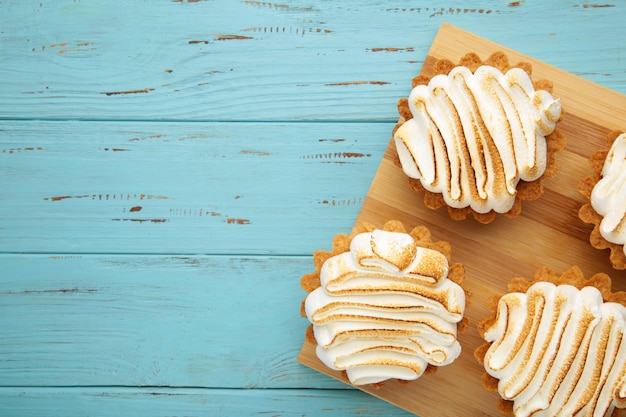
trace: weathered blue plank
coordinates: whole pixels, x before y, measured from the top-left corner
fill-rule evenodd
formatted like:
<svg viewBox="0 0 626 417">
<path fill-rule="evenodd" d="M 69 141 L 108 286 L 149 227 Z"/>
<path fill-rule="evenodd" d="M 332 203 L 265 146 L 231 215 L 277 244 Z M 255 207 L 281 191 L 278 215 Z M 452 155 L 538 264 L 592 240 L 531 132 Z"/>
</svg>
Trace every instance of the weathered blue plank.
<svg viewBox="0 0 626 417">
<path fill-rule="evenodd" d="M 123 3 L 111 0 L 38 0 L 0 2 L 0 92 L 0 118 L 110 119 L 253 120 L 291 121 L 298 120 L 394 120 L 396 99 L 407 94 L 411 77 L 417 73 L 439 25 L 446 21 L 534 57 L 625 93 L 623 26 L 625 3 L 595 4 L 534 0 L 519 2 L 453 1 L 430 1 L 426 4 L 350 1 L 317 3 L 303 0 L 281 4 L 257 1 L 164 1 L 136 0 Z"/>
<path fill-rule="evenodd" d="M 321 245 L 326 245 L 334 234 L 350 230 L 391 135 L 392 123 L 246 123 L 18 122 L 0 121 L 0 252 L 104 253 L 203 253 L 310 254 Z"/>
<path fill-rule="evenodd" d="M 157 388 L 108 388 L 61 388 L 53 390 L 38 388 L 0 388 L 0 415 L 7 417 L 27 416 L 34 417 L 115 417 L 122 416 L 145 417 L 197 416 L 230 417 L 234 416 L 241 417 L 276 416 L 287 417 L 326 417 L 363 416 L 406 417 L 413 415 L 385 402 L 356 390 L 275 390 L 179 389 Z"/>
<path fill-rule="evenodd" d="M 0 281 L 0 386 L 151 386 L 265 388 L 341 388 L 346 386 L 295 362 L 309 322 L 300 316 L 300 302 L 306 294 L 299 286 L 300 276 L 314 270 L 311 257 L 143 256 L 95 256 L 0 255 L 2 274 Z"/>
</svg>

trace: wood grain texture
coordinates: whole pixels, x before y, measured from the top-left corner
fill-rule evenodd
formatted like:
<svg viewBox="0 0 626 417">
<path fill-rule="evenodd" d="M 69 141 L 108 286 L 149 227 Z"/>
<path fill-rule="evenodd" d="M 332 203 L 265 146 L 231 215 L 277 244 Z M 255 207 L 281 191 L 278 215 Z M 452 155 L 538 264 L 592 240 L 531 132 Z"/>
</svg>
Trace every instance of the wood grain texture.
<svg viewBox="0 0 626 417">
<path fill-rule="evenodd" d="M 331 417 L 362 416 L 407 417 L 412 415 L 397 407 L 391 407 L 371 396 L 354 390 L 259 389 L 255 390 L 227 389 L 168 388 L 148 387 L 143 388 L 107 387 L 95 387 L 91 388 L 60 388 L 53 390 L 42 388 L 0 388 L 0 413 L 4 416 L 18 416 L 47 417 L 51 415 L 62 415 L 66 417 L 116 417 L 121 414 L 139 417 L 203 416 L 228 417 L 233 416 L 244 417 L 273 416 L 296 417 L 313 417 L 318 416 Z"/>
<path fill-rule="evenodd" d="M 533 278 L 535 270 L 544 265 L 560 273 L 574 265 L 579 266 L 587 277 L 599 272 L 608 273 L 613 279 L 613 290 L 626 290 L 626 273 L 611 269 L 607 251 L 594 250 L 589 243 L 590 227 L 578 219 L 577 213 L 585 198 L 576 191 L 578 181 L 590 173 L 587 158 L 596 150 L 606 147 L 606 135 L 625 119 L 626 97 L 608 90 L 561 70 L 450 25 L 443 25 L 433 43 L 422 71 L 423 75 L 432 76 L 432 65 L 438 59 L 449 59 L 456 63 L 466 52 L 477 52 L 484 60 L 493 52 L 504 51 L 512 63 L 523 61 L 532 63 L 534 79 L 546 78 L 554 82 L 554 96 L 561 99 L 566 114 L 558 126 L 567 136 L 568 146 L 557 155 L 560 165 L 559 174 L 545 182 L 545 193 L 536 201 L 523 203 L 521 215 L 513 220 L 501 216 L 489 225 L 483 225 L 470 218 L 464 221 L 451 220 L 445 209 L 433 210 L 424 207 L 422 194 L 410 190 L 406 176 L 395 163 L 395 148 L 391 140 L 355 224 L 369 222 L 381 228 L 386 221 L 393 219 L 402 221 L 409 230 L 423 224 L 431 230 L 434 240 L 449 241 L 452 246 L 452 260 L 463 264 L 466 270 L 466 279 L 462 285 L 472 294 L 465 313 L 470 321 L 470 329 L 458 335 L 463 351 L 460 357 L 452 364 L 409 384 L 388 383 L 378 389 L 365 386 L 363 390 L 422 416 L 492 415 L 497 409 L 497 393 L 485 391 L 480 382 L 483 369 L 473 356 L 474 350 L 483 343 L 475 328 L 478 321 L 490 315 L 487 305 L 490 297 L 507 292 L 506 284 L 514 277 Z M 348 381 L 343 374 L 329 370 L 316 358 L 313 344 L 305 343 L 298 358 L 302 363 L 341 380 Z"/>
<path fill-rule="evenodd" d="M 189 2 L 137 0 L 121 6 L 114 0 L 40 0 L 0 3 L 0 40 L 3 45 L 0 70 L 0 118 L 187 120 L 264 120 L 283 121 L 306 120 L 395 120 L 395 100 L 406 92 L 405 81 L 419 70 L 436 30 L 443 21 L 455 24 L 626 94 L 623 57 L 606 50 L 623 37 L 622 18 L 626 5 L 616 1 L 608 7 L 585 7 L 582 3 L 563 1 L 494 2 L 437 0 L 422 4 L 372 1 L 312 2 L 300 0 L 285 4 L 266 2 L 217 0 Z"/>
<path fill-rule="evenodd" d="M 303 293 L 294 277 L 304 273 L 311 261 L 310 257 L 281 257 L 89 255 L 0 255 L 3 272 L 0 281 L 0 386 L 147 386 L 245 388 L 342 388 L 339 384 L 328 384 L 322 376 L 295 362 L 307 322 L 300 316 L 298 307 Z"/>
<path fill-rule="evenodd" d="M 101 253 L 309 254 L 337 230 L 350 230 L 386 146 L 382 140 L 393 125 L 381 123 L 352 124 L 288 123 L 246 123 L 20 122 L 2 121 L 0 127 L 0 252 Z M 302 230 L 310 230 L 304 240 Z"/>
</svg>

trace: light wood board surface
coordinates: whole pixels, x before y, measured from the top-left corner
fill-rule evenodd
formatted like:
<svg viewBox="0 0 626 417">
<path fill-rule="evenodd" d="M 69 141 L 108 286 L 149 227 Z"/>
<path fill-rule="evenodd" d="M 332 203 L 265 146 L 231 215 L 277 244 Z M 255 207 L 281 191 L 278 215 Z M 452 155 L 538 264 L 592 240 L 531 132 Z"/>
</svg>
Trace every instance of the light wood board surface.
<svg viewBox="0 0 626 417">
<path fill-rule="evenodd" d="M 500 216 L 490 225 L 479 224 L 470 216 L 464 221 L 451 221 L 445 208 L 434 211 L 423 206 L 423 194 L 411 191 L 403 171 L 394 164 L 395 148 L 391 140 L 355 224 L 368 222 L 380 227 L 389 219 L 401 220 L 409 230 L 417 225 L 425 225 L 431 230 L 433 239 L 452 243 L 452 261 L 463 263 L 467 272 L 463 286 L 472 294 L 465 314 L 470 319 L 470 329 L 458 335 L 464 353 L 452 364 L 406 385 L 388 381 L 382 388 L 362 387 L 365 391 L 424 417 L 497 415 L 497 394 L 483 390 L 480 380 L 483 370 L 472 354 L 483 342 L 476 329 L 477 322 L 488 315 L 487 300 L 493 295 L 505 292 L 507 283 L 514 277 L 531 278 L 538 267 L 545 265 L 559 273 L 577 264 L 587 277 L 601 271 L 612 276 L 614 290 L 626 290 L 625 272 L 611 269 L 607 252 L 594 249 L 588 243 L 591 227 L 578 219 L 578 210 L 585 200 L 577 190 L 578 181 L 591 173 L 587 158 L 595 151 L 606 147 L 606 135 L 613 129 L 626 129 L 626 96 L 605 88 L 448 24 L 443 24 L 434 40 L 422 69 L 423 74 L 430 76 L 432 63 L 445 57 L 456 63 L 466 53 L 475 51 L 483 60 L 496 51 L 504 51 L 512 64 L 522 61 L 532 63 L 534 79 L 548 79 L 554 83 L 553 95 L 561 99 L 565 114 L 558 127 L 567 137 L 567 147 L 557 155 L 560 167 L 558 175 L 544 182 L 544 193 L 537 201 L 523 202 L 521 215 L 514 220 Z M 346 382 L 340 373 L 331 371 L 317 360 L 312 344 L 305 343 L 299 355 L 299 362 Z M 407 96 L 411 86 L 411 80 L 407 80 Z"/>
</svg>

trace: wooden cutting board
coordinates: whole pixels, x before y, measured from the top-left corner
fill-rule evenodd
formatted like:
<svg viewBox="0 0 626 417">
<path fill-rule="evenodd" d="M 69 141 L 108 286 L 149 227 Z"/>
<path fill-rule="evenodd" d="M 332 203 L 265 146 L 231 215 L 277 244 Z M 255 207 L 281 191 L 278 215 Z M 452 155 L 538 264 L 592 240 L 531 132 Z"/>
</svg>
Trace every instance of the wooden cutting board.
<svg viewBox="0 0 626 417">
<path fill-rule="evenodd" d="M 567 147 L 557 155 L 560 167 L 558 175 L 544 182 L 544 193 L 538 200 L 523 202 L 521 215 L 513 220 L 500 216 L 490 224 L 479 224 L 470 216 L 464 221 L 451 221 L 445 208 L 434 211 L 423 206 L 423 194 L 412 191 L 402 170 L 394 164 L 395 148 L 391 140 L 355 224 L 368 222 L 380 227 L 389 219 L 401 220 L 408 230 L 419 225 L 425 225 L 431 230 L 433 240 L 449 241 L 452 246 L 452 261 L 465 265 L 466 277 L 463 286 L 471 292 L 471 298 L 465 312 L 471 327 L 458 336 L 464 352 L 454 363 L 408 384 L 389 382 L 380 388 L 360 387 L 365 391 L 423 417 L 497 415 L 497 394 L 483 389 L 480 380 L 483 370 L 472 354 L 483 342 L 476 329 L 477 322 L 488 315 L 487 301 L 492 295 L 505 293 L 508 281 L 515 277 L 531 278 L 538 267 L 545 265 L 559 273 L 577 264 L 587 277 L 597 272 L 606 272 L 612 277 L 614 290 L 626 290 L 626 272 L 612 270 L 607 251 L 593 250 L 588 241 L 592 227 L 578 220 L 578 210 L 586 199 L 576 190 L 579 180 L 592 173 L 587 159 L 595 150 L 606 148 L 606 136 L 611 130 L 626 129 L 626 96 L 600 86 L 448 24 L 443 24 L 437 34 L 422 68 L 423 75 L 432 76 L 431 66 L 438 59 L 446 58 L 456 63 L 468 52 L 475 52 L 484 60 L 495 51 L 504 51 L 512 65 L 521 61 L 532 63 L 532 79 L 548 79 L 554 83 L 553 95 L 561 100 L 565 115 L 558 127 L 567 137 Z M 316 358 L 313 345 L 305 342 L 298 358 L 301 363 L 347 383 L 342 375 L 327 368 Z M 411 87 L 411 80 L 407 78 L 407 97 Z"/>
</svg>

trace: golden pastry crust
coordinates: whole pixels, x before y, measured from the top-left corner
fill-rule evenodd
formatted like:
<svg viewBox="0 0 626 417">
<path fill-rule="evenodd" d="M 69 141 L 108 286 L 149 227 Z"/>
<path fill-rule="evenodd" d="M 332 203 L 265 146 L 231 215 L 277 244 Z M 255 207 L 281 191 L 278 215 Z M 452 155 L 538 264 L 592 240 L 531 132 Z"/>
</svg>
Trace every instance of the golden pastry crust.
<svg viewBox="0 0 626 417">
<path fill-rule="evenodd" d="M 583 222 L 594 225 L 589 240 L 592 247 L 601 250 L 610 249 L 609 261 L 614 269 L 621 270 L 626 269 L 626 256 L 623 250 L 623 245 L 612 243 L 606 240 L 600 233 L 600 223 L 603 217 L 595 211 L 590 202 L 588 201 L 579 210 L 578 216 Z M 623 133 L 622 131 L 613 131 L 607 135 L 607 148 L 593 153 L 589 159 L 589 163 L 593 170 L 593 174 L 582 179 L 578 185 L 578 190 L 589 200 L 593 189 L 600 179 L 606 157 L 611 146 L 617 137 Z"/>
<path fill-rule="evenodd" d="M 445 241 L 431 241 L 431 231 L 424 226 L 415 227 L 409 233 L 400 221 L 392 220 L 384 224 L 382 230 L 391 232 L 406 233 L 410 234 L 418 246 L 438 251 L 445 256 L 449 263 L 448 278 L 457 284 L 461 285 L 465 277 L 465 270 L 462 264 L 451 262 L 451 245 Z M 301 286 L 308 294 L 321 286 L 320 279 L 320 272 L 324 263 L 331 257 L 350 251 L 350 245 L 354 236 L 361 233 L 374 231 L 376 227 L 368 223 L 363 223 L 356 228 L 351 235 L 343 234 L 337 234 L 333 239 L 331 251 L 318 250 L 314 252 L 313 257 L 315 272 L 305 274 L 300 281 Z M 305 337 L 308 342 L 317 344 L 313 332 L 313 326 L 311 323 L 306 330 Z M 457 325 L 457 331 L 462 332 L 469 328 L 469 319 L 465 316 Z M 425 374 L 436 372 L 437 366 L 428 365 Z M 306 317 L 304 306 L 306 296 L 302 301 L 300 311 L 301 316 Z M 470 293 L 464 288 L 466 299 L 466 309 L 470 299 Z M 399 383 L 403 384 L 412 382 L 403 380 L 395 380 Z M 386 381 L 372 385 L 376 387 L 382 386 Z"/>
<path fill-rule="evenodd" d="M 552 177 L 558 172 L 558 164 L 555 157 L 556 153 L 564 148 L 566 143 L 566 138 L 558 127 L 546 137 L 547 149 L 547 162 L 545 172 L 539 179 L 530 182 L 520 181 L 517 186 L 517 194 L 512 208 L 502 215 L 508 218 L 516 218 L 521 212 L 521 204 L 523 200 L 536 200 L 543 192 L 542 180 Z M 476 53 L 469 53 L 462 57 L 457 65 L 449 60 L 443 59 L 436 62 L 433 69 L 434 75 L 446 75 L 456 66 L 466 66 L 473 74 L 480 65 L 492 66 L 503 72 L 515 67 L 522 68 L 529 76 L 533 73 L 531 64 L 526 62 L 520 62 L 515 65 L 510 65 L 507 56 L 501 52 L 496 52 L 483 61 Z M 424 202 L 427 207 L 434 210 L 446 206 L 450 217 L 455 220 L 465 220 L 470 213 L 476 221 L 485 224 L 491 223 L 496 217 L 497 213 L 493 210 L 487 213 L 479 213 L 468 207 L 459 209 L 447 206 L 441 193 L 435 193 L 425 190 L 418 179 L 408 178 L 410 188 L 417 192 L 424 192 Z M 393 130 L 392 136 L 403 123 L 413 117 L 409 110 L 407 98 L 401 98 L 398 103 L 399 120 Z M 532 82 L 536 90 L 543 90 L 552 93 L 552 82 L 543 79 Z M 430 80 L 429 76 L 419 75 L 412 79 L 412 88 L 418 85 L 426 85 Z M 396 153 L 395 164 L 401 166 L 399 158 Z M 566 112 L 562 111 L 561 119 Z"/>
<path fill-rule="evenodd" d="M 604 302 L 614 302 L 626 306 L 626 291 L 612 292 L 611 279 L 606 273 L 597 273 L 589 278 L 585 278 L 583 273 L 578 266 L 574 266 L 559 275 L 549 268 L 544 266 L 538 269 L 531 280 L 519 277 L 511 280 L 507 287 L 509 293 L 515 292 L 526 293 L 531 286 L 538 282 L 548 282 L 558 285 L 568 284 L 580 289 L 586 286 L 593 286 L 600 291 Z M 490 297 L 488 306 L 491 312 L 490 316 L 478 322 L 477 329 L 483 340 L 487 330 L 495 323 L 498 303 L 503 294 Z M 485 371 L 482 375 L 481 381 L 484 388 L 497 393 L 499 380 L 490 375 Z M 491 344 L 487 342 L 475 349 L 474 354 L 477 361 L 483 366 L 485 356 Z M 503 414 L 513 414 L 513 402 L 499 398 L 498 410 Z M 626 410 L 616 409 L 612 416 L 622 415 Z"/>
</svg>

